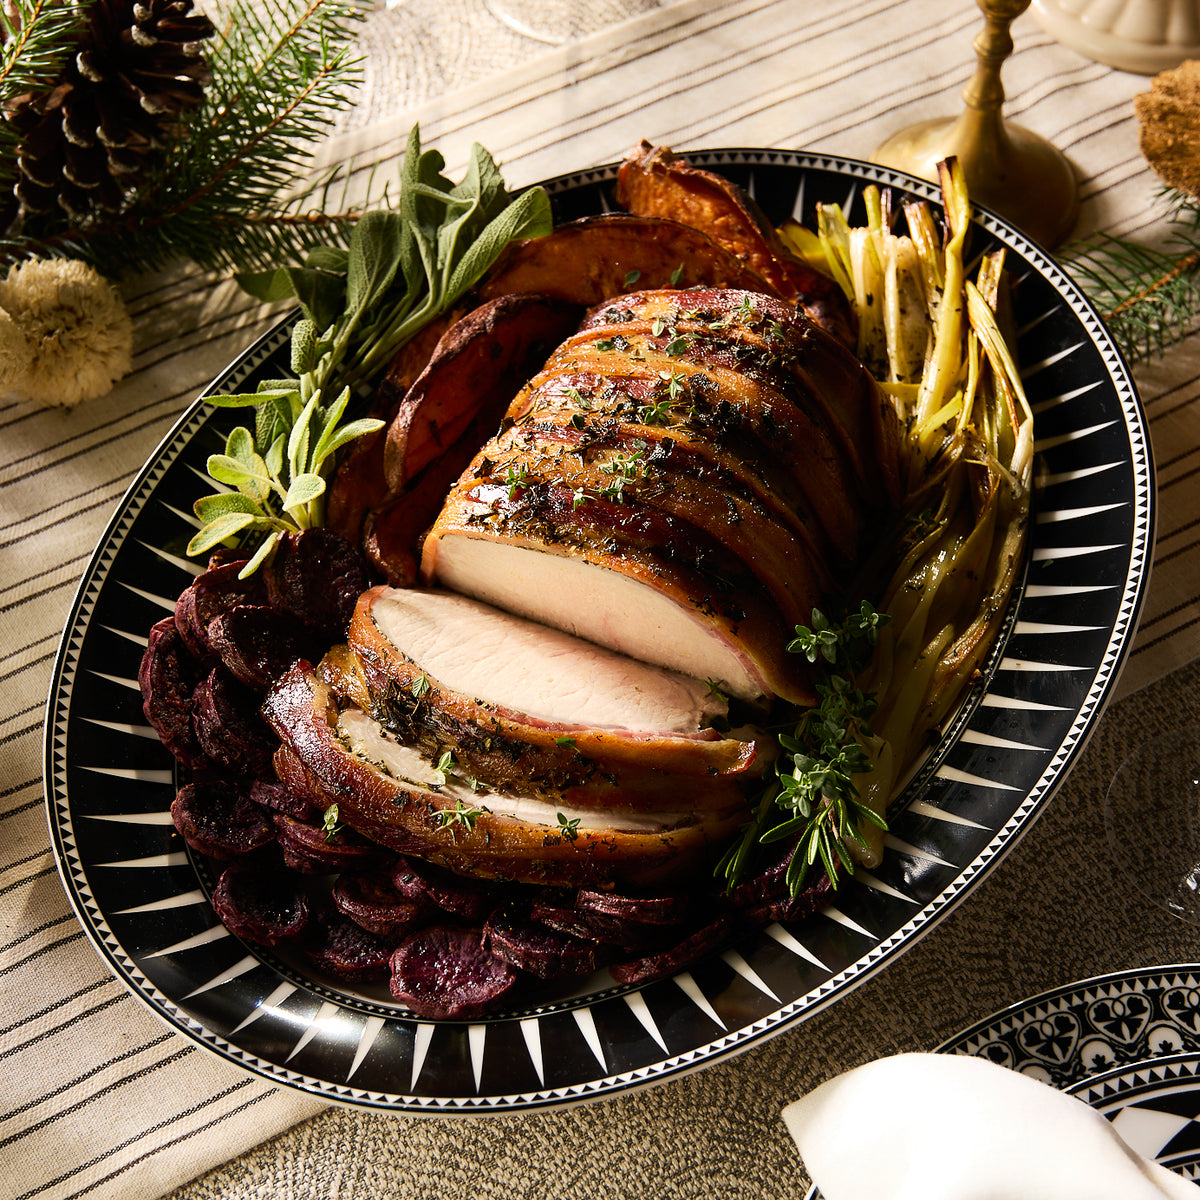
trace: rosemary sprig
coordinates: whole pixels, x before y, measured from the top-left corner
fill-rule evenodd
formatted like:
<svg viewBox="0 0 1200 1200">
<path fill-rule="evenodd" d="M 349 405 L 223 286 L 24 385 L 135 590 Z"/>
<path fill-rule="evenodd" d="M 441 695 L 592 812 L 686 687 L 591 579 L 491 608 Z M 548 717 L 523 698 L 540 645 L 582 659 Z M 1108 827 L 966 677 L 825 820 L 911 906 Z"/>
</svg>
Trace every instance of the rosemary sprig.
<svg viewBox="0 0 1200 1200">
<path fill-rule="evenodd" d="M 1165 205 L 1173 232 L 1162 249 L 1104 235 L 1073 244 L 1063 251 L 1064 262 L 1078 278 L 1091 300 L 1096 304 L 1123 352 L 1134 361 L 1151 359 L 1184 337 L 1200 316 L 1200 199 L 1174 189 L 1163 189 L 1158 200 Z"/>
<path fill-rule="evenodd" d="M 840 872 L 852 873 L 853 865 L 848 846 L 852 842 L 862 845 L 863 822 L 886 828 L 884 818 L 859 800 L 854 777 L 875 769 L 865 744 L 874 737 L 869 722 L 876 709 L 875 698 L 857 687 L 853 677 L 868 663 L 880 629 L 889 619 L 864 600 L 859 610 L 837 625 L 814 608 L 811 627 L 796 626 L 796 636 L 786 649 L 803 654 L 814 669 L 818 705 L 800 711 L 790 732 L 778 733 L 780 751 L 753 817 L 719 863 L 716 871 L 730 889 L 738 883 L 759 845 L 790 839 L 796 843 L 787 864 L 786 881 L 792 896 L 797 895 L 811 867 L 820 859 L 836 888 Z"/>
</svg>

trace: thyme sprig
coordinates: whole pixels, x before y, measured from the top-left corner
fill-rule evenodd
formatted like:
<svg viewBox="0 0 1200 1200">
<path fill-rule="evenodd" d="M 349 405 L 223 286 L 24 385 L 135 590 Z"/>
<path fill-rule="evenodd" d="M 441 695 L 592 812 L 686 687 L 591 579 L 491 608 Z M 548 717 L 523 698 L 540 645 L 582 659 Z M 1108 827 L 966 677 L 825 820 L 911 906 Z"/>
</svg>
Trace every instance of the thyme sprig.
<svg viewBox="0 0 1200 1200">
<path fill-rule="evenodd" d="M 789 839 L 794 841 L 785 876 L 790 893 L 797 896 L 811 867 L 820 859 L 835 888 L 841 872 L 852 873 L 851 842 L 863 846 L 863 822 L 887 828 L 883 817 L 861 802 L 854 777 L 874 770 L 868 746 L 874 736 L 869 723 L 877 707 L 874 697 L 857 686 L 854 676 L 869 663 L 881 627 L 890 619 L 864 600 L 859 609 L 837 624 L 814 608 L 811 627 L 796 626 L 796 637 L 787 645 L 790 652 L 803 654 L 814 669 L 817 705 L 800 711 L 790 731 L 777 733 L 780 751 L 754 815 L 717 866 L 717 873 L 730 889 L 737 884 L 759 847 Z"/>
</svg>

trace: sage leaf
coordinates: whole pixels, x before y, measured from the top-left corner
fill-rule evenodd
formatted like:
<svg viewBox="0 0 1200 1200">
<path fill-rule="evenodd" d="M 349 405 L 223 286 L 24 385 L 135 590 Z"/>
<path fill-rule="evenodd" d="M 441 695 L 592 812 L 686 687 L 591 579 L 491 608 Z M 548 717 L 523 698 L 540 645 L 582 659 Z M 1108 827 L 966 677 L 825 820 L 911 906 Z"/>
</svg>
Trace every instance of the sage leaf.
<svg viewBox="0 0 1200 1200">
<path fill-rule="evenodd" d="M 284 510 L 290 510 L 304 506 L 324 494 L 326 487 L 325 481 L 321 476 L 311 473 L 297 475 L 293 480 L 283 504 Z"/>
<path fill-rule="evenodd" d="M 255 517 L 248 513 L 229 513 L 205 525 L 189 542 L 187 549 L 188 555 L 198 555 L 213 549 L 224 542 L 232 538 L 255 521 Z"/>
<path fill-rule="evenodd" d="M 355 225 L 350 241 L 346 290 L 346 307 L 352 317 L 362 313 L 381 300 L 391 286 L 401 262 L 402 224 L 400 216 L 394 212 L 372 211 L 363 215 Z"/>
<path fill-rule="evenodd" d="M 348 424 L 337 431 L 327 444 L 323 442 L 313 454 L 311 466 L 318 469 L 326 459 L 351 441 L 384 428 L 387 422 L 373 418 L 362 418 Z"/>
<path fill-rule="evenodd" d="M 252 575 L 272 554 L 283 535 L 283 531 L 276 531 L 268 536 L 261 544 L 245 566 L 239 571 L 238 578 L 245 579 Z"/>
<path fill-rule="evenodd" d="M 239 286 L 254 298 L 267 303 L 274 303 L 294 297 L 296 293 L 287 268 L 276 268 L 259 272 L 248 272 L 236 273 L 234 277 Z"/>
<path fill-rule="evenodd" d="M 193 511 L 197 518 L 207 524 L 231 513 L 242 513 L 257 516 L 263 515 L 260 505 L 240 492 L 211 495 L 199 498 L 193 505 Z"/>
<path fill-rule="evenodd" d="M 553 223 L 549 199 L 543 188 L 534 188 L 525 192 L 487 225 L 462 256 L 449 279 L 441 300 L 443 306 L 449 306 L 479 280 L 509 241 L 519 238 L 543 236 L 551 231 Z"/>
<path fill-rule="evenodd" d="M 312 248 L 305 257 L 305 265 L 311 268 L 336 273 L 344 274 L 348 269 L 348 251 L 342 247 L 326 246 Z"/>
<path fill-rule="evenodd" d="M 262 402 L 263 396 L 259 394 L 228 394 L 204 396 L 205 403 L 222 408 L 253 407 Z"/>
</svg>

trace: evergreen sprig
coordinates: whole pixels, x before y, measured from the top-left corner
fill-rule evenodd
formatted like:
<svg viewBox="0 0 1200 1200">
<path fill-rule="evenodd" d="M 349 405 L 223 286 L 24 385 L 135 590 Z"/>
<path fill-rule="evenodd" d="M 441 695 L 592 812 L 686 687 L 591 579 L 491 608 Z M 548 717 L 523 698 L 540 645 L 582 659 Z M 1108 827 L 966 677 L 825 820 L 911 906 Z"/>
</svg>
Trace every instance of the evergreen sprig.
<svg viewBox="0 0 1200 1200">
<path fill-rule="evenodd" d="M 1159 195 L 1172 226 L 1171 236 L 1162 249 L 1104 235 L 1073 244 L 1062 253 L 1067 266 L 1075 274 L 1105 320 L 1120 348 L 1134 362 L 1153 358 L 1186 336 L 1200 316 L 1200 199 L 1174 189 L 1166 189 Z"/>
<path fill-rule="evenodd" d="M 255 270 L 275 261 L 300 260 L 309 248 L 345 239 L 359 212 L 340 211 L 348 169 L 336 170 L 302 188 L 299 182 L 310 169 L 312 145 L 328 134 L 339 113 L 352 104 L 361 61 L 353 52 L 354 27 L 363 10 L 351 0 L 237 0 L 217 14 L 218 33 L 203 49 L 213 73 L 202 105 L 181 121 L 181 129 L 124 212 L 74 226 L 67 216 L 35 217 L 0 239 L 0 266 L 32 257 L 65 256 L 83 259 L 110 277 L 160 267 L 176 257 L 189 258 L 205 269 Z M 17 0 L 24 48 L 6 42 L 8 77 L 0 81 L 4 100 L 53 79 L 56 48 L 69 47 L 71 28 L 60 16 L 77 8 L 58 0 Z M 10 188 L 16 180 L 15 151 L 0 160 L 0 188 Z M 380 203 L 377 196 L 357 207 Z"/>
</svg>

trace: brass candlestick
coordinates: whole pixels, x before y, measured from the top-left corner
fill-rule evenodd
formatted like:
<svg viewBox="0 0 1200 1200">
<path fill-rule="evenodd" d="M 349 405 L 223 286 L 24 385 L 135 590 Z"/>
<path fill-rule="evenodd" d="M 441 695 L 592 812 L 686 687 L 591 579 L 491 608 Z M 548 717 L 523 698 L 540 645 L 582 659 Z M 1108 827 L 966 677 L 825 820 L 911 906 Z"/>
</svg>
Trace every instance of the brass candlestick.
<svg viewBox="0 0 1200 1200">
<path fill-rule="evenodd" d="M 874 154 L 875 161 L 937 182 L 937 163 L 951 155 L 960 159 L 971 198 L 1003 215 L 1027 235 L 1049 248 L 1059 243 L 1072 228 L 1078 211 L 1077 185 L 1073 169 L 1064 154 L 1039 134 L 1003 120 L 1001 110 L 1005 96 L 1001 80 L 1001 65 L 1014 49 L 1009 30 L 1012 21 L 1027 9 L 1031 0 L 976 0 L 987 21 L 974 42 L 978 66 L 962 95 L 967 109 L 958 118 L 940 118 L 913 125 L 890 137 Z"/>
</svg>

